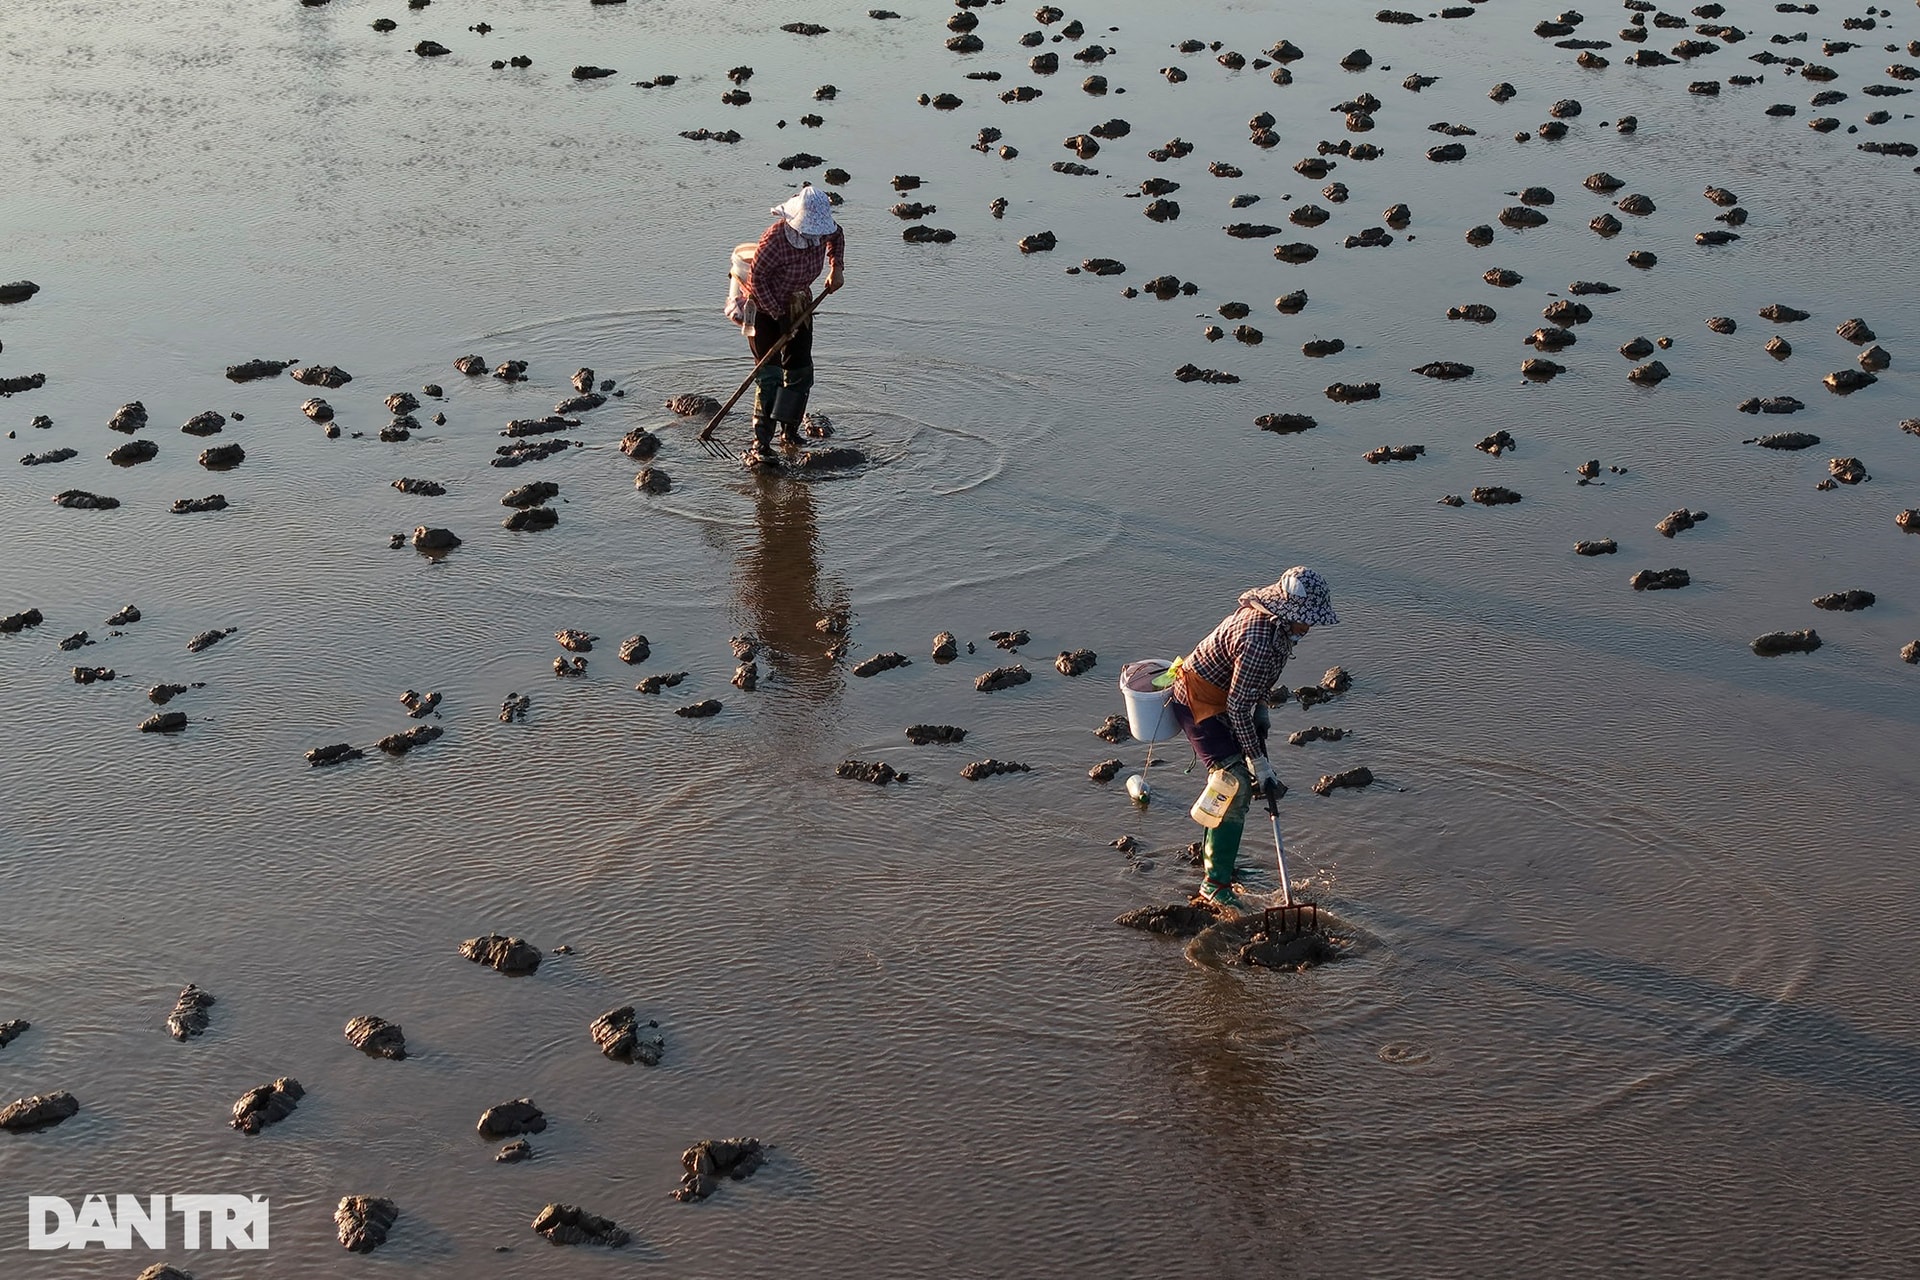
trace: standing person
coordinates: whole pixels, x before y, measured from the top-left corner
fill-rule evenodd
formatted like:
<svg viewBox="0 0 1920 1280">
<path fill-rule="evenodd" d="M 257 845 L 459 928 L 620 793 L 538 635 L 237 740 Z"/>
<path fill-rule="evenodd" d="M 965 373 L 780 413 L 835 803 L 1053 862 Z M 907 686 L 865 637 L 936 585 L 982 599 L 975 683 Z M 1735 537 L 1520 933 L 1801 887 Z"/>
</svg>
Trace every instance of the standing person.
<svg viewBox="0 0 1920 1280">
<path fill-rule="evenodd" d="M 752 423 L 754 443 L 744 460 L 749 467 L 779 468 L 773 449 L 773 434 L 777 424 L 784 448 L 793 449 L 801 444 L 800 427 L 814 377 L 812 320 L 804 317 L 812 300 L 810 286 L 826 266 L 824 293 L 836 292 L 844 282 L 845 237 L 833 214 L 829 195 L 808 184 L 786 202 L 769 210 L 779 216 L 759 240 L 747 269 L 744 331 L 756 361 L 791 331 L 795 331 L 776 359 L 763 366 L 757 376 Z"/>
<path fill-rule="evenodd" d="M 1236 609 L 1177 664 L 1172 710 L 1200 758 L 1211 769 L 1225 770 L 1240 786 L 1219 825 L 1206 831 L 1201 897 L 1211 904 L 1237 912 L 1247 909 L 1234 880 L 1246 813 L 1254 794 L 1285 795 L 1265 751 L 1269 725 L 1266 699 L 1281 674 L 1297 640 L 1316 625 L 1338 624 L 1326 579 L 1308 567 L 1289 568 L 1276 583 L 1242 592 Z"/>
</svg>

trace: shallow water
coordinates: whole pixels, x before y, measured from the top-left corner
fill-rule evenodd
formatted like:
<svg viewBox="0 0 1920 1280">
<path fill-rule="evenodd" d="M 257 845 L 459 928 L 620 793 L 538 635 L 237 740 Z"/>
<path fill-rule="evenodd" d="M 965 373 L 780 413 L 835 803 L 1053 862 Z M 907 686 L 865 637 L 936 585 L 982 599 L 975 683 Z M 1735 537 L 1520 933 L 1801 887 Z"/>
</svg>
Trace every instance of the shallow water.
<svg viewBox="0 0 1920 1280">
<path fill-rule="evenodd" d="M 273 1198 L 267 1255 L 166 1254 L 201 1277 L 335 1275 L 331 1206 L 344 1193 L 391 1195 L 403 1217 L 369 1265 L 437 1275 L 1010 1273 L 1900 1275 L 1914 1253 L 1920 1030 L 1912 1010 L 1915 675 L 1915 553 L 1892 517 L 1920 499 L 1908 374 L 1913 166 L 1853 150 L 1864 136 L 1920 140 L 1895 99 L 1857 93 L 1920 27 L 1904 10 L 1865 34 L 1763 5 L 1728 6 L 1750 38 L 1689 66 L 1583 72 L 1530 28 L 1553 12 L 1492 0 L 1468 20 L 1393 27 L 1321 6 L 1112 4 L 1070 12 L 1118 52 L 1096 69 L 1129 92 L 1088 99 L 1080 67 L 1028 74 L 1024 8 L 979 9 L 986 54 L 947 54 L 944 6 L 877 23 L 860 6 L 488 4 L 144 7 L 15 0 L 0 65 L 17 166 L 0 192 L 0 279 L 34 278 L 45 292 L 0 312 L 0 373 L 47 372 L 48 386 L 0 402 L 18 454 L 72 445 L 79 460 L 1 471 L 0 615 L 38 605 L 47 624 L 0 640 L 0 1015 L 35 1025 L 0 1053 L 0 1101 L 64 1087 L 84 1109 L 61 1127 L 0 1143 L 0 1275 L 128 1276 L 161 1255 L 27 1253 L 18 1213 L 27 1194 L 240 1192 Z M 1184 751 L 1144 812 L 1084 770 L 1118 751 L 1094 738 L 1122 661 L 1187 648 L 1242 590 L 1304 560 L 1329 573 L 1344 622 L 1302 644 L 1290 684 L 1345 664 L 1353 692 L 1274 726 L 1344 725 L 1345 741 L 1275 749 L 1293 875 L 1372 939 L 1364 957 L 1299 976 L 1203 970 L 1112 917 L 1187 891 Z M 699 453 L 665 396 L 729 392 L 746 367 L 719 313 L 725 257 L 794 181 L 773 163 L 801 149 L 848 168 L 849 287 L 822 313 L 816 402 L 877 464 L 851 477 L 760 484 Z M 1290 165 L 1345 136 L 1387 152 L 1332 172 L 1352 189 L 1303 267 L 1218 230 L 1324 197 Z M 508 472 L 487 465 L 506 419 L 545 413 L 583 364 L 626 389 L 571 435 L 589 446 Z M 1844 34 L 1841 119 L 1884 105 L 1896 121 L 1852 136 L 1806 130 L 1808 86 L 1744 55 Z M 696 1207 L 669 1200 L 683 1147 L 748 1132 L 775 1146 L 768 1168 Z M 402 689 L 439 689 L 446 736 L 407 757 L 310 770 L 302 751 L 404 729 Z M 1576 278 L 1612 282 L 1549 385 L 1517 376 L 1541 307 Z M 330 400 L 354 439 L 324 440 L 288 379 L 232 386 L 226 364 L 295 355 L 355 374 Z M 623 1253 L 549 1249 L 526 1224 L 554 1199 L 612 1217 L 636 1237 Z M 485 1106 L 525 1095 L 550 1116 L 531 1163 L 501 1167 L 471 1128 Z M 668 1037 L 659 1068 L 598 1057 L 585 1024 L 630 1001 Z M 494 929 L 574 951 L 515 981 L 461 961 L 458 940 Z M 1878 385 L 1842 399 L 1817 384 L 1856 355 L 1832 330 L 1858 314 L 1895 356 Z M 1284 34 L 1308 50 L 1287 87 L 1170 47 L 1191 35 L 1252 56 Z M 225 1127 L 232 1100 L 280 1074 L 308 1089 L 293 1118 L 251 1139 Z M 387 392 L 443 383 L 448 425 L 380 445 Z M 1549 225 L 1471 249 L 1461 237 L 1534 183 L 1555 191 Z M 555 531 L 507 534 L 496 495 L 537 477 L 562 485 Z M 141 398 L 161 457 L 124 472 L 104 462 L 113 408 Z M 953 245 L 900 244 L 892 174 L 917 173 Z M 863 680 L 829 657 L 816 618 L 851 609 L 855 658 L 897 648 L 913 665 Z M 1579 184 L 1602 168 L 1659 206 L 1609 241 L 1584 226 L 1612 204 Z M 644 498 L 615 442 L 635 424 L 659 429 L 673 493 Z M 1116 115 L 1134 126 L 1079 178 L 1050 172 L 1060 139 Z M 976 694 L 1000 627 L 1029 628 L 1030 685 Z M 408 1062 L 364 1060 L 339 1034 L 362 1012 L 405 1026 Z M 1735 246 L 1701 250 L 1709 183 L 1733 188 L 1752 215 Z M 207 1036 L 176 1046 L 160 1024 L 188 980 L 218 996 Z M 134 733 L 157 681 L 195 682 L 178 739 Z M 1668 383 L 1635 388 L 1616 346 L 1670 334 Z M 754 695 L 726 685 L 740 632 L 777 647 Z M 1180 181 L 1181 220 L 1157 226 L 1126 193 L 1155 175 Z M 559 627 L 601 636 L 584 679 L 549 675 Z M 1403 199 L 1415 222 L 1383 251 L 1337 247 Z M 832 777 L 842 758 L 886 759 L 914 778 L 883 790 Z M 1585 105 L 1564 142 L 1510 141 L 1568 95 Z M 1248 302 L 1260 347 L 1200 336 L 1227 300 Z M 467 540 L 437 563 L 386 538 L 424 522 Z M 453 372 L 466 351 L 531 362 L 520 386 Z M 1809 625 L 1822 650 L 1761 661 L 1752 636 Z M 1476 126 L 1461 165 L 1425 162 L 1437 120 Z M 1383 100 L 1373 132 L 1349 136 L 1329 106 L 1367 89 Z M 1313 778 L 1362 763 L 1381 779 L 1367 792 L 1312 796 Z M 1739 441 L 1787 427 L 1821 435 L 1815 450 L 1775 455 Z M 1820 493 L 1828 456 L 1861 456 L 1872 482 Z M 62 511 L 46 497 L 71 486 L 120 497 L 117 512 Z M 1789 393 L 1808 403 L 1791 419 L 1738 415 L 1740 398 Z M 174 430 L 206 407 L 246 415 L 209 443 Z M 1854 586 L 1879 593 L 1867 612 L 1822 614 L 1810 598 Z M 1686 591 L 1633 593 L 1636 568 L 1688 567 Z M 1164 271 L 1201 286 L 1193 298 L 1119 297 Z M 1436 504 L 1492 482 L 1525 495 L 1510 508 Z M 1764 84 L 1697 99 L 1689 79 L 1765 71 Z M 1282 410 L 1314 414 L 1317 430 L 1281 438 L 1250 424 Z M 913 722 L 966 726 L 961 746 L 907 746 Z M 1034 771 L 968 784 L 958 766 L 991 755 Z M 948 667 L 923 656 L 942 628 L 979 647 Z M 1669 542 L 1651 526 L 1681 505 L 1712 518 Z M 1376 403 L 1327 402 L 1333 380 L 1382 382 Z M 192 459 L 227 440 L 249 458 L 218 477 Z M 1419 441 L 1423 460 L 1369 467 L 1364 449 Z M 1235 386 L 1175 383 L 1184 362 L 1239 373 Z M 1013 162 L 967 149 L 985 124 L 1022 152 Z M 1085 645 L 1102 663 L 1069 681 L 1050 655 Z M 231 510 L 174 517 L 168 502 L 219 491 Z M 1272 888 L 1265 829 L 1249 824 L 1246 863 Z M 749 107 L 718 103 L 737 64 L 754 66 Z M 1456 384 L 1405 372 L 1437 358 L 1476 366 Z M 632 691 L 640 673 L 691 672 L 659 699 Z M 1263 153 L 1242 123 L 1265 109 L 1284 140 Z M 1089 256 L 1121 258 L 1124 277 L 1062 276 Z M 654 657 L 628 671 L 612 650 L 638 630 Z M 1627 470 L 1580 488 L 1572 468 L 1592 457 Z M 1470 446 L 1502 426 L 1521 444 L 1497 460 Z M 1779 327 L 1753 314 L 1775 299 L 1814 313 Z M 1608 39 L 1626 14 L 1594 10 L 1577 34 Z M 695 126 L 743 132 L 736 148 L 677 138 Z M 100 620 L 130 600 L 146 617 L 113 638 Z M 1443 319 L 1468 300 L 1500 311 L 1487 327 Z M 394 492 L 402 474 L 446 483 L 441 499 Z M 74 663 L 116 667 L 114 683 L 74 686 Z M 495 718 L 510 691 L 533 696 L 524 725 Z M 708 695 L 727 707 L 705 722 L 668 713 Z M 1144 153 L 1179 135 L 1197 150 L 1161 165 Z M 185 639 L 216 625 L 240 631 L 192 656 Z M 1022 257 L 1013 242 L 1045 228 L 1060 248 Z M 1574 558 L 1573 541 L 1603 535 L 1618 556 Z M 1296 354 L 1316 335 L 1349 344 L 1323 361 Z M 812 41 L 777 30 L 802 16 L 834 29 Z M 577 61 L 621 74 L 575 84 Z"/>
</svg>

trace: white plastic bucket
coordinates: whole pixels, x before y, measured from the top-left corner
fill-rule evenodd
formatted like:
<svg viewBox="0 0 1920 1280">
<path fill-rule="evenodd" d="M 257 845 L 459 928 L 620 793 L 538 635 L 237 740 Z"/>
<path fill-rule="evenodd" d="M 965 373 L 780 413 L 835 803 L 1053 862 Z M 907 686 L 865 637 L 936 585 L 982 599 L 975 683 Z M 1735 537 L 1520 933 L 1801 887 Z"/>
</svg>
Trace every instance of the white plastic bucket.
<svg viewBox="0 0 1920 1280">
<path fill-rule="evenodd" d="M 1149 743 L 1167 741 L 1181 736 L 1181 730 L 1172 710 L 1172 688 L 1155 689 L 1152 682 L 1171 667 L 1172 659 L 1146 659 L 1127 664 L 1122 668 L 1120 684 L 1126 706 L 1130 730 L 1136 740 Z"/>
</svg>

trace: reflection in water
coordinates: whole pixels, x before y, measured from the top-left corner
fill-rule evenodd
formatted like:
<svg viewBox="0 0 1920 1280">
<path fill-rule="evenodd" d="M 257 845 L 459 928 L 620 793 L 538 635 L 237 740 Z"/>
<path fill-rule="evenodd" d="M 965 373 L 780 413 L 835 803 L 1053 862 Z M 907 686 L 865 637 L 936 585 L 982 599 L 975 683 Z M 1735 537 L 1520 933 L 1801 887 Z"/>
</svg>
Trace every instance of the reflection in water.
<svg viewBox="0 0 1920 1280">
<path fill-rule="evenodd" d="M 763 642 L 771 665 L 809 702 L 825 702 L 838 692 L 841 682 L 836 669 L 836 647 L 851 610 L 844 588 L 824 588 L 820 579 L 820 542 L 811 484 L 799 481 L 768 477 L 755 484 L 754 541 L 740 554 L 736 576 L 737 590 L 748 630 Z M 836 623 L 829 629 L 818 624 L 829 617 Z"/>
</svg>

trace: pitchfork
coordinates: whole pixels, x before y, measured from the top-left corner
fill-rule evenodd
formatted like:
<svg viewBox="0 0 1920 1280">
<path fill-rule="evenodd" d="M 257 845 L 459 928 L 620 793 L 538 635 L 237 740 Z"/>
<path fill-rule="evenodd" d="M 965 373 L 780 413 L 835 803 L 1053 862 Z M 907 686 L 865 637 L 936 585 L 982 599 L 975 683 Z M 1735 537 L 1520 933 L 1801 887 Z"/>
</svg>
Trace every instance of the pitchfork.
<svg viewBox="0 0 1920 1280">
<path fill-rule="evenodd" d="M 1266 798 L 1275 842 L 1280 888 L 1280 905 L 1267 908 L 1263 913 L 1262 928 L 1275 937 L 1290 938 L 1309 931 L 1318 931 L 1320 925 L 1317 904 L 1309 902 L 1294 902 L 1291 896 L 1290 881 L 1285 860 L 1284 847 L 1278 824 L 1278 787 L 1267 789 Z"/>
</svg>

